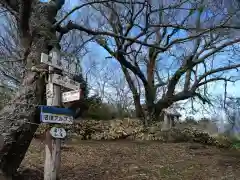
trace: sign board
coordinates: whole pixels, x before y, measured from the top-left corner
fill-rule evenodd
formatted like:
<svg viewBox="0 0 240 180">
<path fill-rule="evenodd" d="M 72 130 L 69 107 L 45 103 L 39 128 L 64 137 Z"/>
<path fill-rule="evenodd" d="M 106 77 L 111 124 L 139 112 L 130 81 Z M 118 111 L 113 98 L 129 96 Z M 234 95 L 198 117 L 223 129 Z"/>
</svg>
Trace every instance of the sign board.
<svg viewBox="0 0 240 180">
<path fill-rule="evenodd" d="M 41 112 L 40 114 L 40 118 L 41 122 L 48 123 L 65 124 L 73 124 L 73 120 L 74 112 L 71 110 L 67 108 L 59 108 L 51 106 L 40 106 Z"/>
<path fill-rule="evenodd" d="M 75 100 L 80 100 L 81 92 L 80 88 L 79 90 L 70 91 L 62 93 L 62 101 L 63 103 L 68 102 L 77 101 Z"/>
<path fill-rule="evenodd" d="M 64 60 L 59 60 L 62 58 L 58 57 L 55 57 L 54 53 L 53 52 L 53 57 L 51 57 L 48 55 L 44 53 L 41 53 L 41 63 L 43 63 L 53 67 L 61 70 L 70 74 L 78 74 L 77 62 L 75 62 L 69 63 L 68 61 Z"/>
<path fill-rule="evenodd" d="M 52 81 L 52 83 L 62 86 L 69 89 L 75 90 L 79 90 L 80 88 L 80 83 L 77 82 L 71 79 L 67 76 L 63 76 L 56 74 L 50 74 L 51 77 L 50 77 Z"/>
<path fill-rule="evenodd" d="M 66 137 L 66 132 L 64 128 L 51 127 L 53 128 L 50 129 L 50 134 L 53 136 L 51 137 L 58 138 L 62 139 Z"/>
</svg>

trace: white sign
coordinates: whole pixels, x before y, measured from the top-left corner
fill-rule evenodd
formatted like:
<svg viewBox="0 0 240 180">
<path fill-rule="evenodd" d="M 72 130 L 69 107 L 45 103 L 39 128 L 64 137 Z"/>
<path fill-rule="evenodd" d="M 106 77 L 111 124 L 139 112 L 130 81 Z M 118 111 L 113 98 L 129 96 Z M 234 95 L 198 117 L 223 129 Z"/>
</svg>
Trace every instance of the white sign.
<svg viewBox="0 0 240 180">
<path fill-rule="evenodd" d="M 70 74 L 78 74 L 77 62 L 75 62 L 69 63 L 68 61 L 64 60 L 59 60 L 62 58 L 58 57 L 55 57 L 54 53 L 53 52 L 53 57 L 51 57 L 48 55 L 44 53 L 41 53 L 41 63 L 43 63 L 53 67 L 61 70 L 66 72 Z"/>
<path fill-rule="evenodd" d="M 63 103 L 68 102 L 70 102 L 75 101 L 80 99 L 81 94 L 81 90 L 73 90 L 75 91 L 70 91 L 62 93 L 62 101 Z"/>
<path fill-rule="evenodd" d="M 52 127 L 50 131 L 50 134 L 53 136 L 51 137 L 58 138 L 62 139 L 66 137 L 66 132 L 64 128 L 62 128 Z"/>
<path fill-rule="evenodd" d="M 51 77 L 50 77 L 52 81 L 52 83 L 62 86 L 69 89 L 75 90 L 79 90 L 80 88 L 80 83 L 77 82 L 71 79 L 67 76 L 63 76 L 56 74 L 50 74 Z"/>
<path fill-rule="evenodd" d="M 50 123 L 65 124 L 73 124 L 73 116 L 64 115 L 56 114 L 41 112 L 41 121 L 45 123 Z"/>
</svg>

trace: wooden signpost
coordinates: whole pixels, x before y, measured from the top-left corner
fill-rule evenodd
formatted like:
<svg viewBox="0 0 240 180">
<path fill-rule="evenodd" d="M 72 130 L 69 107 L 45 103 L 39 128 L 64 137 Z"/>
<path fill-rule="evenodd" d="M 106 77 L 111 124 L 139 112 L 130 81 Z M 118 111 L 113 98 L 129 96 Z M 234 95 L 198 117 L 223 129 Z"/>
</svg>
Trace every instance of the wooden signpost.
<svg viewBox="0 0 240 180">
<path fill-rule="evenodd" d="M 73 120 L 74 112 L 66 108 L 58 108 L 64 102 L 68 102 L 78 100 L 80 99 L 80 83 L 74 81 L 67 76 L 63 76 L 59 74 L 55 74 L 55 69 L 63 71 L 71 75 L 77 74 L 77 66 L 76 62 L 72 63 L 65 61 L 61 60 L 60 53 L 57 49 L 53 49 L 49 55 L 42 53 L 41 56 L 41 62 L 49 66 L 49 74 L 48 83 L 46 86 L 46 90 L 47 106 L 40 106 L 41 113 L 40 116 L 41 122 L 50 124 L 51 129 L 46 130 L 45 160 L 44 171 L 44 180 L 57 180 L 59 173 L 61 158 L 61 139 L 64 139 L 66 136 L 66 132 L 64 128 L 60 127 L 56 127 L 56 124 L 69 124 L 73 124 Z M 75 91 L 61 93 L 61 86 Z M 50 74 L 53 72 L 54 74 Z M 70 96 L 73 95 L 73 97 Z"/>
</svg>

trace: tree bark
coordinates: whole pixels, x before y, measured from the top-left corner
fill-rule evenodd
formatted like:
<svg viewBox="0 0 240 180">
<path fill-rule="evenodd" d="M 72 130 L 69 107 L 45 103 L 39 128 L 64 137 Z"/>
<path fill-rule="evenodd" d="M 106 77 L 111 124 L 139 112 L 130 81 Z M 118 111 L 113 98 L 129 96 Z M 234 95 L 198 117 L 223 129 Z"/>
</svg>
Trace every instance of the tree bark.
<svg viewBox="0 0 240 180">
<path fill-rule="evenodd" d="M 26 67 L 22 82 L 18 92 L 11 102 L 0 112 L 0 169 L 1 173 L 8 177 L 10 177 L 16 172 L 22 161 L 34 135 L 39 123 L 39 118 L 38 105 L 45 104 L 45 79 L 39 73 L 31 71 L 31 68 L 40 64 L 41 53 L 48 53 L 52 47 L 56 44 L 56 33 L 52 28 L 58 8 L 55 3 L 48 3 L 36 2 L 32 7 L 29 19 L 28 20 L 29 30 L 28 36 L 22 36 L 22 46 L 26 51 L 25 53 Z"/>
</svg>

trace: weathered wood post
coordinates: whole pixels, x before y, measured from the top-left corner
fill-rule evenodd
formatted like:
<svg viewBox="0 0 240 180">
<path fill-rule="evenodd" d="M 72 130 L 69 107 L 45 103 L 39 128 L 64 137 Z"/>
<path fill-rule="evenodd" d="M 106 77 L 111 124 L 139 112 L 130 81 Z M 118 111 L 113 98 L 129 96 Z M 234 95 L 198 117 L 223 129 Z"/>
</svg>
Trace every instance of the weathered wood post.
<svg viewBox="0 0 240 180">
<path fill-rule="evenodd" d="M 61 139 L 52 138 L 51 134 L 50 133 L 50 128 L 48 128 L 45 133 L 46 136 L 45 153 L 44 176 L 44 180 L 56 180 L 59 173 L 60 166 L 61 160 Z M 47 105 L 48 106 L 54 106 L 59 107 L 61 104 L 61 88 L 58 84 L 53 84 L 51 75 L 54 71 L 54 67 L 49 66 L 49 70 L 48 83 L 46 87 Z M 54 49 L 52 50 L 54 51 L 50 52 L 50 57 L 51 57 L 53 61 L 58 61 L 60 60 L 60 56 L 59 52 Z"/>
<path fill-rule="evenodd" d="M 76 62 L 62 61 L 61 58 L 60 53 L 57 49 L 53 48 L 49 55 L 42 53 L 41 58 L 41 62 L 49 66 L 48 83 L 47 82 L 46 90 L 47 106 L 41 106 L 41 113 L 40 118 L 42 122 L 47 123 L 51 123 L 45 133 L 46 137 L 45 153 L 44 176 L 44 180 L 54 180 L 58 179 L 61 161 L 61 139 L 65 138 L 66 134 L 65 128 L 58 127 L 57 124 L 73 124 L 73 119 L 74 113 L 70 109 L 64 108 L 60 108 L 61 104 L 65 102 L 69 102 L 81 99 L 80 98 L 80 83 L 78 83 L 69 78 L 68 75 L 63 76 L 61 71 L 68 72 L 70 76 L 70 74 L 77 74 L 77 67 Z M 63 93 L 61 93 L 61 86 L 66 88 L 76 90 Z"/>
</svg>

